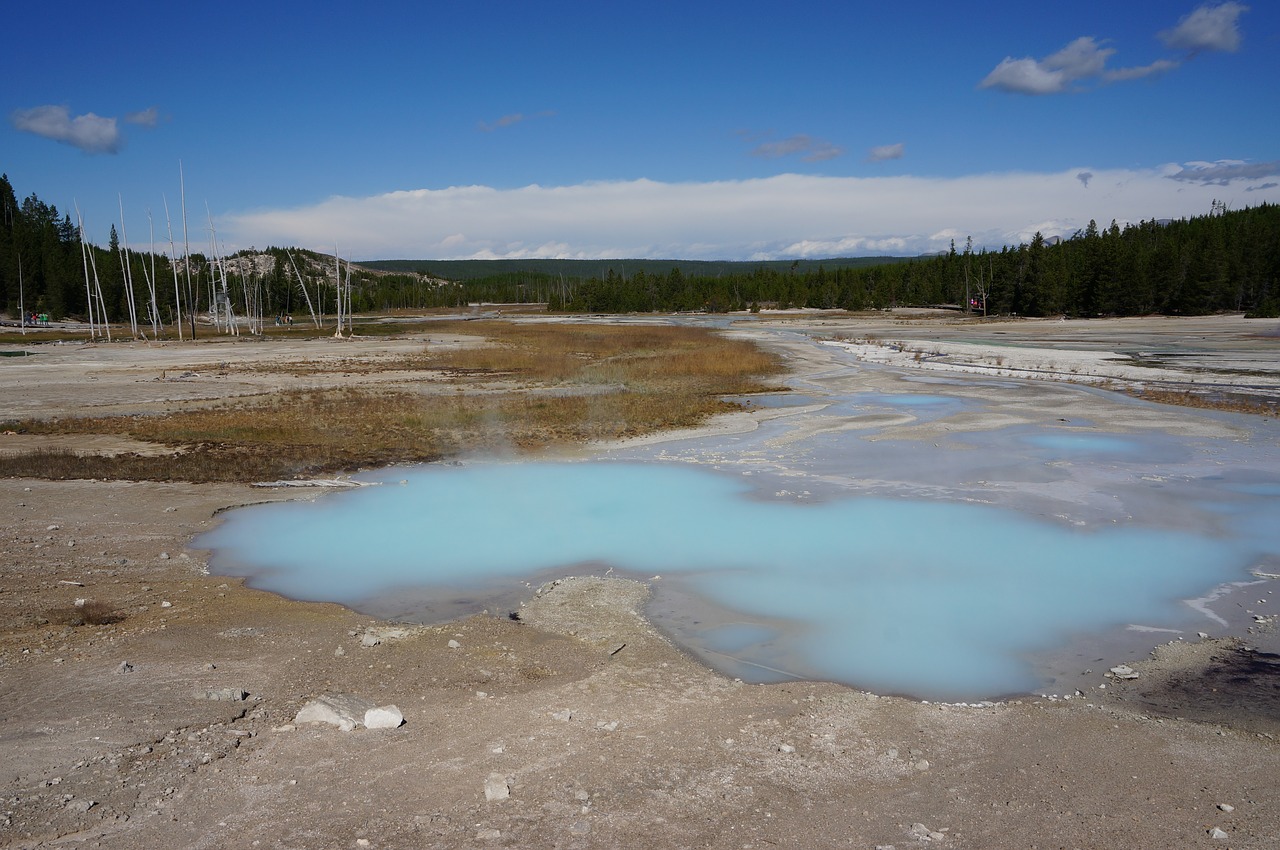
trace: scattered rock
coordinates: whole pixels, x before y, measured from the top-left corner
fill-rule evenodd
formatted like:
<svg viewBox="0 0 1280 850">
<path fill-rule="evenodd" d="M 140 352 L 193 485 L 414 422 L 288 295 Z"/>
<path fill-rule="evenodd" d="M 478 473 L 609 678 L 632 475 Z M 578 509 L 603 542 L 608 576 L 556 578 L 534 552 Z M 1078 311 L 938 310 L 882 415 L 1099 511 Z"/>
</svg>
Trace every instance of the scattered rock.
<svg viewBox="0 0 1280 850">
<path fill-rule="evenodd" d="M 1139 673 L 1127 665 L 1118 665 L 1110 669 L 1108 674 L 1114 678 L 1119 679 L 1130 680 L 1139 678 Z"/>
<path fill-rule="evenodd" d="M 404 723 L 403 715 L 396 705 L 388 705 L 370 709 L 365 712 L 363 720 L 365 727 L 369 729 L 396 729 Z"/>
<path fill-rule="evenodd" d="M 943 841 L 947 836 L 942 832 L 931 830 L 922 823 L 913 823 L 909 830 L 909 834 L 914 838 L 921 841 Z"/>
<path fill-rule="evenodd" d="M 1217 808 L 1225 813 L 1230 813 L 1234 811 L 1234 806 L 1224 803 L 1217 804 Z"/>
<path fill-rule="evenodd" d="M 242 701 L 246 699 L 248 695 L 244 688 L 235 687 L 228 688 L 208 689 L 202 692 L 197 693 L 196 697 L 216 701 Z"/>
<path fill-rule="evenodd" d="M 336 648 L 334 653 L 335 657 L 340 657 L 345 656 L 345 649 L 340 646 Z"/>
<path fill-rule="evenodd" d="M 778 748 L 779 752 L 786 754 L 795 753 L 795 747 L 791 745 L 787 744 L 781 744 Z"/>
<path fill-rule="evenodd" d="M 374 647 L 380 645 L 381 639 L 376 635 L 365 633 L 361 640 L 361 646 L 367 648 Z"/>
<path fill-rule="evenodd" d="M 574 714 L 569 710 L 563 710 L 552 714 L 552 719 L 566 722 L 572 720 Z"/>
<path fill-rule="evenodd" d="M 170 608 L 172 607 L 172 603 L 168 601 L 162 601 L 161 603 L 161 607 L 164 608 Z"/>
<path fill-rule="evenodd" d="M 510 787 L 505 777 L 498 774 L 491 774 L 488 778 L 485 783 L 484 789 L 486 801 L 495 801 L 507 799 L 510 795 Z"/>
<path fill-rule="evenodd" d="M 1230 834 L 1216 826 L 1207 831 L 1209 836 L 1214 839 L 1220 840 L 1224 840 L 1228 838 Z"/>
<path fill-rule="evenodd" d="M 119 665 L 116 667 L 115 672 L 119 674 L 124 674 L 133 672 L 135 669 L 134 665 L 127 661 L 121 661 Z"/>
<path fill-rule="evenodd" d="M 484 841 L 496 841 L 501 839 L 502 834 L 500 830 L 492 828 L 487 828 L 481 829 L 476 833 L 476 839 Z"/>
<path fill-rule="evenodd" d="M 913 763 L 914 769 L 918 771 L 927 771 L 930 767 L 930 761 L 923 759 L 921 759 Z"/>
<path fill-rule="evenodd" d="M 462 645 L 456 640 L 452 639 L 448 641 L 447 647 L 451 649 L 459 649 Z"/>
<path fill-rule="evenodd" d="M 378 707 L 372 701 L 352 694 L 327 694 L 319 697 L 305 704 L 295 717 L 295 723 L 323 723 L 336 726 L 343 731 L 351 731 L 358 725 L 362 725 L 367 712 Z"/>
<path fill-rule="evenodd" d="M 72 811 L 82 813 L 86 813 L 97 804 L 96 801 L 84 799 L 79 800 L 74 800 L 70 801 L 66 804 L 66 808 Z"/>
</svg>

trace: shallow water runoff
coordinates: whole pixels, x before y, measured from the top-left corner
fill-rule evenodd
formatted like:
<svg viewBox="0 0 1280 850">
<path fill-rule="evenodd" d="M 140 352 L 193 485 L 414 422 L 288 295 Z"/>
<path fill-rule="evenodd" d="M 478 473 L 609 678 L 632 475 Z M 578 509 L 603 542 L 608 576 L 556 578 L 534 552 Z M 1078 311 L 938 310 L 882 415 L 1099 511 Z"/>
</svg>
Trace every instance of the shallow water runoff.
<svg viewBox="0 0 1280 850">
<path fill-rule="evenodd" d="M 212 569 L 293 598 L 339 602 L 386 616 L 429 619 L 443 610 L 413 600 L 467 599 L 455 616 L 522 597 L 547 578 L 607 570 L 651 582 L 656 592 L 651 618 L 691 651 L 729 674 L 758 682 L 794 677 L 840 681 L 864 689 L 937 700 L 976 700 L 1044 690 L 1052 680 L 1041 661 L 1081 638 L 1114 633 L 1113 648 L 1139 633 L 1149 642 L 1226 630 L 1228 615 L 1209 601 L 1232 587 L 1254 600 L 1272 584 L 1265 576 L 1280 563 L 1280 469 L 1273 440 L 1175 436 L 1157 431 L 1114 433 L 1055 419 L 946 434 L 939 423 L 996 409 L 1008 387 L 981 390 L 957 379 L 954 396 L 936 381 L 914 402 L 904 375 L 849 364 L 849 371 L 886 386 L 863 397 L 825 383 L 819 411 L 807 385 L 804 412 L 776 415 L 752 431 L 615 451 L 578 461 L 474 462 L 389 469 L 365 478 L 381 483 L 305 501 L 274 503 L 231 512 L 194 545 L 213 550 Z M 1117 658 L 1097 655 L 1094 681 Z M 888 409 L 908 411 L 907 432 L 902 420 L 882 415 Z M 924 440 L 909 427 L 935 428 Z"/>
</svg>

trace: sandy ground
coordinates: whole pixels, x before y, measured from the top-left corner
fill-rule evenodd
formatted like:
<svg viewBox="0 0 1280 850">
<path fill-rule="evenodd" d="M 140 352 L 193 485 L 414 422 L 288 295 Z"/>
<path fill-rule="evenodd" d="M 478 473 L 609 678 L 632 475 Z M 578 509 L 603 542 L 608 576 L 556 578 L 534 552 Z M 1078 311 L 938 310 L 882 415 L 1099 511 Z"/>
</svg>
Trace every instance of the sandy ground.
<svg viewBox="0 0 1280 850">
<path fill-rule="evenodd" d="M 1139 677 L 1069 701 L 1031 697 L 997 704 L 946 706 L 878 696 L 830 684 L 747 685 L 711 672 L 672 645 L 641 616 L 648 588 L 635 582 L 587 577 L 565 580 L 526 600 L 518 622 L 497 611 L 438 626 L 397 628 L 336 606 L 288 601 L 204 572 L 204 553 L 186 547 L 227 506 L 306 495 L 290 490 L 120 482 L 0 480 L 0 845 L 19 847 L 599 847 L 712 848 L 941 846 L 966 848 L 1185 847 L 1271 848 L 1280 844 L 1280 659 L 1231 638 L 1171 645 L 1138 663 Z M 4 416 L 162 410 L 311 382 L 363 381 L 359 361 L 413 352 L 423 338 L 188 345 L 39 346 L 32 358 L 4 358 Z M 1028 358 L 1048 377 L 1071 379 L 1082 367 L 1134 351 L 1201 354 L 1176 359 L 1184 376 L 1137 362 L 1111 365 L 1168 380 L 1277 386 L 1277 325 L 1231 318 L 1072 323 L 962 324 L 915 314 L 870 319 L 805 318 L 810 330 L 941 346 L 912 364 L 945 361 Z M 348 693 L 400 708 L 407 722 L 394 731 L 293 724 L 306 701 L 325 693 Z M 57 621 L 79 598 L 107 602 L 125 614 L 120 623 L 72 627 Z M 796 345 L 785 349 L 794 371 L 820 370 L 823 364 Z M 347 366 L 314 372 L 280 366 L 318 361 Z M 741 415 L 717 427 L 750 427 Z M 867 357 L 893 355 L 877 345 Z"/>
</svg>

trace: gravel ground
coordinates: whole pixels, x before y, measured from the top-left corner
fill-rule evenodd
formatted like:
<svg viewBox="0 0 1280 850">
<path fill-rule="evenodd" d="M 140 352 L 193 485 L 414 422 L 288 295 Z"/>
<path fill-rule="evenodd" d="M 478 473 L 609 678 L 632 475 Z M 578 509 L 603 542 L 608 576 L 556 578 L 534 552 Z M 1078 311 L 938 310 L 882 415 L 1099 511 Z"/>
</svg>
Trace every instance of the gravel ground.
<svg viewBox="0 0 1280 850">
<path fill-rule="evenodd" d="M 1192 847 L 1273 848 L 1280 842 L 1280 658 L 1231 637 L 1167 646 L 1132 664 L 1140 676 L 1067 701 L 1031 697 L 995 704 L 951 706 L 878 696 L 827 683 L 748 685 L 711 672 L 677 649 L 642 618 L 647 587 L 631 581 L 583 576 L 552 583 L 524 602 L 517 621 L 498 611 L 436 626 L 396 627 L 336 606 L 288 601 L 204 572 L 204 553 L 186 547 L 225 507 L 300 494 L 241 486 L 92 481 L 3 480 L 0 497 L 0 846 L 376 848 L 439 847 L 955 847 L 959 848 Z M 6 362 L 6 413 L 61 415 L 98 404 L 111 410 L 152 410 L 261 390 L 193 368 L 212 355 L 189 345 L 69 346 Z M 420 339 L 224 344 L 236 363 L 387 356 L 422 344 Z M 308 700 L 330 693 L 353 694 L 404 713 L 398 730 L 348 730 L 292 722 Z M 120 619 L 101 625 L 67 625 L 77 599 L 105 603 Z M 1274 352 L 1275 343 L 1262 334 L 1254 347 Z M 1230 317 L 1217 326 L 1234 341 Z"/>
</svg>

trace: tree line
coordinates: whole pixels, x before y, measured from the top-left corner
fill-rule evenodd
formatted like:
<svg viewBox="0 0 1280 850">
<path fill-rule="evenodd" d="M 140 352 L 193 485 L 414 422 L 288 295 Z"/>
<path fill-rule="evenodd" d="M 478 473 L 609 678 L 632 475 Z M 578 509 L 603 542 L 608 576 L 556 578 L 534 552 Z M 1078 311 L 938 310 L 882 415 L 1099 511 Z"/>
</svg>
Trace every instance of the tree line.
<svg viewBox="0 0 1280 850">
<path fill-rule="evenodd" d="M 802 271 L 760 266 L 729 275 L 689 276 L 676 267 L 665 273 L 637 272 L 626 277 L 614 270 L 567 286 L 549 288 L 550 308 L 585 312 L 708 311 L 802 307 L 859 310 L 907 306 L 950 306 L 988 315 L 1055 316 L 1195 315 L 1237 310 L 1256 316 L 1280 316 L 1280 206 L 1269 204 L 1233 211 L 1217 203 L 1212 211 L 1196 218 L 1100 227 L 1094 222 L 1068 239 L 1051 241 L 1038 234 L 1030 242 L 996 251 L 952 248 L 944 254 L 867 267 L 811 268 Z"/>
</svg>

